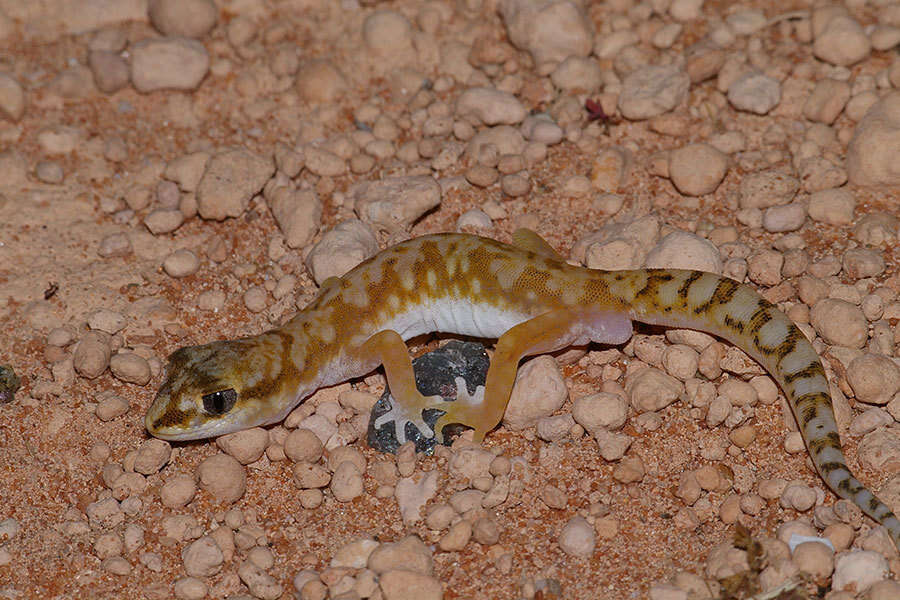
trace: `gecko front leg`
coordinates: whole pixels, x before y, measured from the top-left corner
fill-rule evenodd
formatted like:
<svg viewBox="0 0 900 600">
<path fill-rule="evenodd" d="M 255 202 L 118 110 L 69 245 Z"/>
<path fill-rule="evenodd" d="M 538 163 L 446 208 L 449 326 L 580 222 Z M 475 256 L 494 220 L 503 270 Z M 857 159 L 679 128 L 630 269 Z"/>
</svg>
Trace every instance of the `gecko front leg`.
<svg viewBox="0 0 900 600">
<path fill-rule="evenodd" d="M 423 396 L 416 387 L 413 369 L 407 346 L 398 333 L 392 330 L 385 330 L 371 336 L 358 351 L 362 354 L 378 358 L 385 369 L 388 386 L 394 399 L 391 409 L 377 418 L 374 424 L 377 429 L 392 421 L 395 425 L 395 436 L 401 445 L 407 441 L 406 426 L 410 422 L 425 438 L 434 438 L 435 431 L 424 421 L 423 414 L 425 410 L 435 408 L 441 410 L 448 404 L 441 396 Z"/>
</svg>

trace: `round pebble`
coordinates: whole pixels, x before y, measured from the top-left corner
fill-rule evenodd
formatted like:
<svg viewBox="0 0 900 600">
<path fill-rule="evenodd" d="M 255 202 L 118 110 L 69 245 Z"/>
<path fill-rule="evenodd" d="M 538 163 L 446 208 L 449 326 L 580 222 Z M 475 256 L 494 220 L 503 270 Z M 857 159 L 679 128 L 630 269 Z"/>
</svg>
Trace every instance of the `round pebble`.
<svg viewBox="0 0 900 600">
<path fill-rule="evenodd" d="M 168 478 L 160 489 L 160 499 L 163 505 L 169 508 L 180 508 L 185 506 L 192 500 L 196 493 L 197 487 L 193 478 L 187 475 L 177 475 Z"/>
<path fill-rule="evenodd" d="M 466 170 L 466 180 L 474 186 L 483 187 L 487 187 L 494 184 L 500 176 L 496 169 L 482 165 L 476 165 Z"/>
<path fill-rule="evenodd" d="M 208 591 L 208 587 L 204 581 L 195 577 L 182 577 L 175 581 L 173 590 L 175 597 L 180 600 L 201 600 L 206 597 Z"/>
<path fill-rule="evenodd" d="M 76 346 L 73 358 L 73 367 L 78 374 L 89 379 L 94 379 L 103 373 L 109 364 L 111 353 L 107 334 L 88 332 Z"/>
<path fill-rule="evenodd" d="M 199 42 L 185 38 L 148 38 L 131 46 L 131 81 L 138 91 L 144 93 L 165 89 L 182 90 L 191 90 L 196 89 L 209 70 L 210 59 L 206 48 Z"/>
<path fill-rule="evenodd" d="M 868 323 L 860 308 L 844 300 L 825 298 L 814 305 L 810 313 L 810 322 L 817 332 L 830 344 L 855 348 L 863 348 L 868 336 Z"/>
<path fill-rule="evenodd" d="M 836 16 L 830 19 L 822 31 L 817 35 L 813 45 L 813 54 L 818 58 L 833 65 L 844 66 L 850 66 L 868 57 L 871 51 L 871 41 L 861 25 L 854 19 L 849 16 Z"/>
<path fill-rule="evenodd" d="M 151 370 L 148 361 L 141 356 L 131 352 L 120 352 L 110 358 L 109 365 L 110 370 L 115 377 L 125 382 L 143 386 L 149 382 L 151 375 Z"/>
<path fill-rule="evenodd" d="M 503 175 L 500 179 L 500 184 L 502 192 L 506 195 L 512 197 L 519 197 L 527 195 L 531 190 L 531 183 L 528 178 L 517 174 Z"/>
<path fill-rule="evenodd" d="M 262 312 L 266 308 L 267 304 L 268 294 L 265 288 L 261 286 L 252 286 L 243 295 L 244 306 L 251 312 L 256 313 Z"/>
<path fill-rule="evenodd" d="M 25 95 L 24 90 L 17 80 L 8 73 L 0 73 L 0 114 L 14 122 L 18 121 L 23 115 L 25 111 Z"/>
<path fill-rule="evenodd" d="M 36 165 L 35 174 L 41 182 L 51 184 L 58 184 L 63 182 L 64 176 L 63 170 L 60 164 L 54 161 L 41 161 Z"/>
<path fill-rule="evenodd" d="M 212 0 L 151 0 L 148 9 L 148 15 L 153 26 L 165 36 L 179 36 L 193 38 L 200 38 L 207 34 L 215 25 L 218 17 L 218 10 Z"/>
<path fill-rule="evenodd" d="M 472 115 L 487 126 L 502 125 L 513 125 L 521 122 L 527 116 L 527 111 L 523 104 L 513 95 L 493 88 L 481 87 L 469 88 L 459 96 L 456 103 L 456 113 L 461 116 Z"/>
<path fill-rule="evenodd" d="M 330 482 L 330 489 L 335 499 L 340 502 L 349 502 L 363 493 L 364 489 L 362 475 L 356 464 L 350 461 L 345 461 L 340 464 L 336 468 Z"/>
<path fill-rule="evenodd" d="M 196 273 L 199 268 L 200 261 L 197 255 L 190 250 L 182 249 L 174 252 L 165 258 L 163 264 L 163 268 L 169 276 L 179 278 L 188 276 Z"/>
<path fill-rule="evenodd" d="M 217 502 L 225 504 L 232 504 L 242 497 L 246 489 L 246 472 L 239 462 L 231 456 L 219 453 L 212 456 L 201 462 L 196 471 L 199 486 L 213 496 Z"/>
<path fill-rule="evenodd" d="M 698 196 L 714 192 L 726 175 L 729 162 L 728 156 L 722 152 L 707 144 L 697 142 L 673 151 L 669 155 L 669 175 L 677 190 L 685 195 Z"/>
<path fill-rule="evenodd" d="M 185 571 L 190 577 L 209 577 L 219 572 L 224 561 L 224 555 L 215 540 L 210 536 L 203 536 L 185 547 L 181 552 L 181 556 Z"/>
<path fill-rule="evenodd" d="M 260 459 L 268 446 L 269 440 L 268 433 L 265 429 L 258 427 L 248 429 L 228 434 L 216 438 L 216 444 L 222 451 L 236 459 L 240 464 L 245 465 L 252 463 Z"/>
<path fill-rule="evenodd" d="M 740 77 L 729 86 L 727 95 L 729 103 L 737 109 L 760 115 L 765 115 L 781 102 L 781 85 L 777 80 L 758 72 L 750 72 Z"/>
<path fill-rule="evenodd" d="M 594 529 L 583 517 L 575 516 L 568 521 L 560 533 L 558 540 L 561 549 L 568 555 L 578 557 L 587 557 L 593 554 L 596 544 L 596 537 Z"/>
<path fill-rule="evenodd" d="M 117 52 L 98 50 L 92 50 L 88 55 L 88 66 L 92 73 L 94 82 L 99 90 L 107 94 L 112 94 L 128 85 L 130 75 L 128 62 Z"/>
<path fill-rule="evenodd" d="M 852 183 L 863 186 L 897 185 L 900 181 L 900 169 L 893 158 L 900 149 L 900 137 L 897 132 L 900 127 L 900 92 L 894 92 L 887 95 L 876 104 L 872 106 L 855 128 L 847 150 L 846 158 L 847 176 Z"/>
</svg>

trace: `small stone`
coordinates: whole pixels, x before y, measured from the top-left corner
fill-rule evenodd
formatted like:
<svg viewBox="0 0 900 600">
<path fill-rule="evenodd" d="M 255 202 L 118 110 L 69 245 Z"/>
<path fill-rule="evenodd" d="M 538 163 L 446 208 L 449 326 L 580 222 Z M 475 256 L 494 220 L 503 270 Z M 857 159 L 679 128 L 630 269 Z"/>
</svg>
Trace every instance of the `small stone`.
<svg viewBox="0 0 900 600">
<path fill-rule="evenodd" d="M 307 489 L 322 488 L 328 485 L 331 479 L 330 475 L 326 469 L 319 465 L 302 462 L 294 464 L 293 473 L 293 479 L 296 486 L 301 489 Z"/>
<path fill-rule="evenodd" d="M 624 80 L 618 100 L 618 107 L 624 117 L 631 120 L 648 119 L 672 110 L 686 98 L 690 84 L 690 80 L 687 74 L 677 66 L 645 66 L 632 73 Z"/>
<path fill-rule="evenodd" d="M 180 508 L 185 506 L 192 500 L 196 493 L 197 487 L 193 478 L 187 475 L 177 475 L 168 478 L 160 489 L 160 499 L 163 505 L 169 508 Z"/>
<path fill-rule="evenodd" d="M 808 210 L 810 218 L 815 221 L 833 225 L 847 225 L 853 222 L 856 201 L 852 192 L 845 188 L 817 190 L 809 197 Z"/>
<path fill-rule="evenodd" d="M 126 414 L 130 408 L 128 402 L 121 397 L 112 395 L 105 397 L 99 402 L 95 411 L 95 415 L 103 422 L 107 422 Z"/>
<path fill-rule="evenodd" d="M 560 533 L 558 540 L 560 547 L 567 555 L 579 557 L 588 557 L 592 555 L 596 546 L 596 537 L 594 529 L 583 517 L 575 516 L 568 521 Z"/>
<path fill-rule="evenodd" d="M 354 208 L 363 220 L 391 231 L 409 226 L 427 212 L 440 205 L 442 194 L 440 186 L 431 176 L 410 176 L 408 177 L 394 177 L 362 183 L 353 189 Z"/>
<path fill-rule="evenodd" d="M 781 85 L 777 80 L 758 72 L 753 71 L 741 76 L 729 86 L 727 95 L 729 103 L 737 109 L 760 115 L 765 115 L 778 105 L 781 99 Z"/>
<path fill-rule="evenodd" d="M 375 56 L 388 57 L 411 52 L 413 41 L 412 23 L 402 13 L 391 10 L 377 10 L 369 15 L 362 24 L 362 36 L 366 46 Z"/>
<path fill-rule="evenodd" d="M 864 593 L 877 582 L 887 578 L 889 571 L 887 560 L 880 554 L 874 551 L 852 551 L 836 556 L 834 574 L 832 581 L 832 587 L 836 590 L 851 590 L 857 593 Z"/>
<path fill-rule="evenodd" d="M 564 91 L 574 91 L 578 90 L 589 93 L 597 91 L 602 85 L 602 69 L 597 61 L 590 58 L 578 56 L 569 56 L 559 64 L 550 76 L 551 80 L 556 87 Z"/>
<path fill-rule="evenodd" d="M 378 574 L 382 574 L 397 569 L 405 569 L 410 572 L 430 575 L 433 571 L 433 560 L 429 548 L 416 535 L 411 535 L 396 542 L 383 543 L 373 550 L 369 556 L 367 568 Z"/>
<path fill-rule="evenodd" d="M 0 116 L 15 122 L 19 121 L 23 115 L 25 110 L 25 94 L 21 85 L 12 75 L 5 73 L 0 73 Z"/>
<path fill-rule="evenodd" d="M 83 377 L 93 380 L 105 371 L 110 361 L 111 353 L 107 335 L 93 332 L 88 332 L 76 346 L 73 358 L 73 365 L 76 372 Z"/>
<path fill-rule="evenodd" d="M 809 574 L 818 579 L 825 578 L 832 574 L 834 567 L 834 551 L 825 544 L 812 541 L 802 543 L 796 546 L 793 551 L 792 556 L 793 561 L 801 572 Z"/>
<path fill-rule="evenodd" d="M 275 172 L 275 166 L 271 157 L 263 157 L 241 148 L 224 151 L 211 157 L 196 190 L 197 210 L 201 217 L 205 219 L 223 220 L 228 217 L 238 217 L 246 210 L 252 197 L 259 192 Z"/>
<path fill-rule="evenodd" d="M 296 76 L 296 84 L 297 90 L 302 99 L 311 104 L 324 104 L 332 102 L 340 98 L 346 91 L 348 87 L 347 79 L 331 61 L 323 59 L 313 59 L 302 64 Z"/>
<path fill-rule="evenodd" d="M 829 124 L 833 123 L 844 109 L 851 96 L 851 87 L 847 82 L 831 79 L 825 79 L 818 82 L 803 107 L 803 113 L 806 118 L 812 121 Z"/>
<path fill-rule="evenodd" d="M 867 404 L 886 405 L 900 389 L 900 367 L 888 357 L 878 354 L 866 353 L 854 359 L 847 368 L 847 379 L 857 399 Z"/>
<path fill-rule="evenodd" d="M 175 598 L 179 600 L 201 600 L 208 595 L 208 586 L 201 579 L 194 577 L 183 577 L 178 579 L 174 582 L 173 591 Z"/>
<path fill-rule="evenodd" d="M 210 158 L 210 154 L 202 151 L 183 155 L 170 161 L 166 165 L 163 175 L 167 180 L 176 182 L 180 190 L 184 192 L 196 192 Z"/>
<path fill-rule="evenodd" d="M 900 231 L 900 219 L 891 214 L 885 213 L 870 213 L 858 220 L 855 225 L 853 231 L 854 237 L 863 244 L 881 247 L 887 244 L 895 242 Z"/>
<path fill-rule="evenodd" d="M 800 187 L 800 181 L 795 177 L 784 172 L 776 170 L 772 170 L 748 174 L 742 179 L 739 188 L 739 199 L 740 207 L 744 209 L 753 208 L 766 208 L 772 206 L 787 204 L 795 197 Z"/>
<path fill-rule="evenodd" d="M 531 183 L 528 178 L 518 174 L 503 175 L 500 179 L 500 186 L 503 193 L 511 197 L 520 197 L 528 194 L 531 190 Z"/>
<path fill-rule="evenodd" d="M 215 26 L 218 16 L 218 10 L 212 0 L 151 0 L 148 9 L 148 15 L 153 26 L 165 36 L 196 38 L 202 38 Z"/>
<path fill-rule="evenodd" d="M 442 585 L 439 580 L 433 577 L 403 569 L 399 569 L 382 573 L 379 578 L 379 586 L 385 600 L 440 600 L 444 597 Z"/>
<path fill-rule="evenodd" d="M 520 101 L 512 94 L 491 88 L 480 87 L 478 88 L 471 88 L 462 93 L 457 100 L 456 107 L 456 113 L 460 116 L 472 115 L 488 126 L 501 125 L 514 125 L 520 123 L 527 116 L 527 111 Z"/>
<path fill-rule="evenodd" d="M 576 399 L 573 404 L 572 413 L 574 420 L 592 434 L 599 429 L 616 430 L 624 426 L 628 415 L 628 408 L 626 403 L 620 395 L 602 392 Z"/>
<path fill-rule="evenodd" d="M 484 188 L 493 184 L 499 179 L 499 174 L 496 169 L 481 165 L 474 165 L 467 170 L 465 174 L 466 180 L 473 185 Z"/>
<path fill-rule="evenodd" d="M 105 571 L 114 575 L 125 576 L 131 573 L 132 567 L 130 563 L 120 556 L 112 556 L 103 560 L 100 567 Z"/>
<path fill-rule="evenodd" d="M 322 205 L 314 190 L 309 189 L 301 190 L 296 190 L 286 187 L 280 187 L 274 192 L 269 200 L 269 205 L 275 219 L 285 238 L 285 242 L 289 248 L 301 248 L 310 242 L 321 224 L 322 212 Z"/>
<path fill-rule="evenodd" d="M 62 167 L 56 161 L 41 161 L 36 165 L 35 174 L 41 182 L 51 184 L 58 184 L 63 182 L 64 174 Z"/>
<path fill-rule="evenodd" d="M 445 552 L 461 551 L 468 543 L 471 537 L 472 531 L 472 525 L 467 521 L 462 520 L 453 525 L 445 535 L 438 541 L 438 547 Z"/>
<path fill-rule="evenodd" d="M 711 242 L 691 233 L 680 231 L 674 231 L 661 239 L 648 253 L 645 261 L 647 268 L 671 268 L 692 269 L 718 273 L 722 273 L 722 261 L 718 250 Z"/>
<path fill-rule="evenodd" d="M 512 430 L 519 430 L 532 425 L 541 417 L 550 415 L 561 407 L 568 394 L 567 388 L 555 360 L 551 357 L 545 355 L 527 361 L 519 368 L 514 386 L 502 422 Z"/>
<path fill-rule="evenodd" d="M 867 339 L 868 323 L 860 308 L 846 301 L 830 298 L 825 298 L 816 303 L 811 310 L 810 317 L 811 324 L 827 343 L 852 348 L 863 348 Z"/>
<path fill-rule="evenodd" d="M 255 313 L 261 312 L 266 309 L 268 296 L 266 289 L 261 286 L 253 286 L 244 292 L 243 297 L 244 305 L 250 312 Z"/>
<path fill-rule="evenodd" d="M 252 428 L 220 436 L 216 440 L 216 444 L 222 451 L 236 459 L 241 465 L 248 465 L 260 459 L 268 446 L 269 440 L 268 431 L 259 427 Z"/>
<path fill-rule="evenodd" d="M 111 372 L 118 379 L 127 383 L 132 383 L 136 385 L 145 385 L 149 382 L 151 375 L 151 371 L 150 366 L 146 359 L 139 355 L 131 352 L 120 352 L 110 358 L 109 367 Z"/>
<path fill-rule="evenodd" d="M 331 567 L 344 567 L 354 569 L 364 569 L 372 552 L 378 547 L 379 543 L 372 539 L 366 538 L 362 538 L 345 545 L 338 549 L 333 555 L 330 564 Z"/>
<path fill-rule="evenodd" d="M 824 28 L 816 37 L 813 44 L 813 54 L 818 58 L 833 65 L 844 66 L 850 66 L 868 57 L 871 51 L 871 42 L 860 24 L 850 16 L 835 16 L 829 20 Z"/>
<path fill-rule="evenodd" d="M 324 450 L 324 446 L 320 439 L 310 430 L 301 428 L 291 431 L 283 442 L 285 455 L 292 461 L 297 462 L 305 462 L 314 463 L 320 459 Z"/>
<path fill-rule="evenodd" d="M 335 499 L 340 502 L 350 502 L 355 498 L 363 494 L 364 491 L 362 475 L 357 465 L 350 461 L 344 461 L 337 466 L 331 479 L 330 488 Z"/>
<path fill-rule="evenodd" d="M 574 2 L 553 2 L 536 4 L 516 1 L 502 3 L 499 9 L 509 40 L 518 48 L 529 52 L 540 74 L 545 75 L 551 73 L 558 63 L 571 56 L 588 57 L 593 47 L 593 29 L 591 20 L 583 10 Z"/>
<path fill-rule="evenodd" d="M 88 65 L 93 75 L 94 82 L 99 90 L 106 94 L 112 94 L 128 85 L 130 76 L 128 63 L 119 53 L 100 50 L 91 50 L 88 55 Z"/>
<path fill-rule="evenodd" d="M 602 192 L 609 193 L 617 192 L 625 179 L 628 167 L 631 161 L 630 153 L 623 148 L 614 146 L 603 150 L 596 155 L 591 165 L 590 183 L 593 188 Z"/>
<path fill-rule="evenodd" d="M 320 285 L 327 279 L 333 276 L 340 277 L 361 262 L 375 254 L 379 248 L 373 232 L 368 225 L 357 219 L 352 219 L 339 224 L 333 229 L 325 233 L 321 240 L 316 244 L 308 254 L 305 262 L 316 281 Z"/>
<path fill-rule="evenodd" d="M 206 48 L 199 42 L 185 38 L 149 38 L 133 44 L 131 51 L 131 81 L 138 91 L 144 93 L 165 89 L 182 90 L 195 90 L 209 70 L 210 59 Z"/>
<path fill-rule="evenodd" d="M 180 210 L 174 209 L 156 209 L 147 215 L 144 220 L 144 224 L 152 234 L 157 235 L 173 232 L 181 226 L 184 222 L 184 215 Z"/>
<path fill-rule="evenodd" d="M 313 146 L 304 147 L 305 167 L 313 174 L 324 177 L 336 177 L 345 173 L 347 168 L 345 160 L 340 156 L 326 149 Z"/>
<path fill-rule="evenodd" d="M 669 175 L 673 183 L 680 193 L 692 196 L 698 196 L 714 192 L 724 178 L 727 172 L 729 160 L 727 155 L 707 144 L 695 143 L 672 151 L 669 155 Z"/>
<path fill-rule="evenodd" d="M 657 369 L 650 367 L 635 372 L 626 377 L 625 390 L 634 409 L 640 413 L 661 410 L 678 399 L 683 390 L 681 382 Z"/>
<path fill-rule="evenodd" d="M 201 462 L 197 469 L 197 477 L 201 488 L 208 492 L 219 502 L 225 504 L 232 504 L 242 497 L 246 489 L 246 473 L 240 463 L 232 457 L 225 454 L 216 454 Z"/>
<path fill-rule="evenodd" d="M 163 268 L 169 276 L 177 278 L 185 277 L 193 274 L 199 269 L 200 261 L 196 254 L 189 250 L 185 249 L 180 249 L 167 256 L 163 263 Z"/>
<path fill-rule="evenodd" d="M 846 251 L 842 258 L 842 262 L 843 272 L 849 277 L 853 279 L 862 279 L 880 276 L 885 270 L 886 266 L 885 260 L 880 252 L 866 248 L 854 248 Z"/>
<path fill-rule="evenodd" d="M 38 143 L 43 150 L 50 155 L 70 154 L 80 145 L 83 133 L 82 131 L 73 127 L 59 125 L 45 128 L 38 133 Z"/>
<path fill-rule="evenodd" d="M 490 229 L 493 225 L 491 218 L 483 211 L 479 209 L 472 209 L 465 212 L 457 218 L 456 226 L 457 232 L 466 229 Z"/>
<path fill-rule="evenodd" d="M 183 549 L 181 556 L 187 574 L 194 577 L 209 577 L 219 572 L 224 561 L 224 554 L 211 536 L 203 536 L 190 544 Z"/>
<path fill-rule="evenodd" d="M 104 258 L 127 256 L 132 252 L 132 245 L 127 235 L 123 233 L 118 233 L 105 236 L 100 243 L 97 251 L 98 255 Z"/>
<path fill-rule="evenodd" d="M 769 207 L 764 211 L 762 224 L 764 229 L 769 232 L 776 233 L 795 231 L 801 228 L 805 221 L 807 213 L 806 207 L 800 203 L 791 203 L 786 205 Z"/>
<path fill-rule="evenodd" d="M 532 126 L 522 128 L 527 140 L 549 146 L 557 144 L 561 142 L 564 136 L 564 130 L 557 124 L 546 119 L 533 119 Z"/>
</svg>

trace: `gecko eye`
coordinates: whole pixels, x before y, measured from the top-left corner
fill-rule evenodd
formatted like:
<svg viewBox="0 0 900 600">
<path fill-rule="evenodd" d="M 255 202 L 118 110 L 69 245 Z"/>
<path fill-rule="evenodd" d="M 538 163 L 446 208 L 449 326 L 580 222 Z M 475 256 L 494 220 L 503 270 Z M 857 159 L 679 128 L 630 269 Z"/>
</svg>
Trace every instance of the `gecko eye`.
<svg viewBox="0 0 900 600">
<path fill-rule="evenodd" d="M 207 394 L 202 396 L 204 410 L 211 415 L 221 415 L 230 411 L 233 407 L 237 399 L 237 394 L 234 389 L 230 388 L 229 389 L 221 390 Z"/>
</svg>

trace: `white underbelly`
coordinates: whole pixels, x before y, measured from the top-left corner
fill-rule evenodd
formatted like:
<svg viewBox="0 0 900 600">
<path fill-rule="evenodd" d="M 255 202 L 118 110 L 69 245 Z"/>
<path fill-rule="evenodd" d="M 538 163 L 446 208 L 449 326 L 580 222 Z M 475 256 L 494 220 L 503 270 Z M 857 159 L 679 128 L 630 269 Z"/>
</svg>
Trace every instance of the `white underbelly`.
<svg viewBox="0 0 900 600">
<path fill-rule="evenodd" d="M 487 338 L 498 338 L 513 326 L 529 319 L 529 315 L 519 314 L 483 303 L 477 304 L 461 300 L 441 299 L 428 304 L 418 306 L 396 316 L 385 324 L 384 328 L 396 330 L 404 340 L 427 333 L 439 332 Z"/>
</svg>

